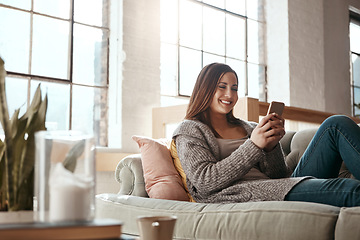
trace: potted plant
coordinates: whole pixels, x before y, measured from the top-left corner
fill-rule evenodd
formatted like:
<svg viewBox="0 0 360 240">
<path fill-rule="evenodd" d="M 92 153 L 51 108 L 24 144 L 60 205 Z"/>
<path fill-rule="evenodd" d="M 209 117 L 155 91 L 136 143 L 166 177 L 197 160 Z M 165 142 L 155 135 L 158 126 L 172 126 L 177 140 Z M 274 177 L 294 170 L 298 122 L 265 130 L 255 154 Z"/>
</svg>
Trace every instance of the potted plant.
<svg viewBox="0 0 360 240">
<path fill-rule="evenodd" d="M 47 95 L 43 100 L 41 95 L 40 84 L 37 88 L 35 94 L 31 103 L 24 115 L 19 117 L 20 109 L 17 109 L 10 119 L 8 109 L 5 88 L 5 80 L 6 72 L 4 66 L 4 61 L 0 57 L 0 121 L 4 131 L 4 138 L 0 140 L 0 211 L 7 211 L 32 210 L 33 206 L 34 180 L 35 148 L 35 142 L 34 135 L 36 131 L 45 130 L 45 120 L 47 108 Z"/>
</svg>

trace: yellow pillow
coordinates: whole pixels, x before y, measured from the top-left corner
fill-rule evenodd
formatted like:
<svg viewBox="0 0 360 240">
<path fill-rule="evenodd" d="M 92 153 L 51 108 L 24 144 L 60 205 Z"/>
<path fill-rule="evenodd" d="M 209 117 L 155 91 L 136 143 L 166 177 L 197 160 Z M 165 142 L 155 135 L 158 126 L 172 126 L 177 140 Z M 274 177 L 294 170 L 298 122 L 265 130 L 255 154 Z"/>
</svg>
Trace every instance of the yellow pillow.
<svg viewBox="0 0 360 240">
<path fill-rule="evenodd" d="M 175 142 L 176 141 L 172 140 L 170 148 L 170 152 L 174 163 L 175 168 L 181 177 L 181 179 L 185 188 L 185 190 L 188 196 L 189 196 L 190 202 L 196 202 L 190 194 L 188 190 L 188 188 L 186 182 L 186 175 L 183 169 L 178 156 Z"/>
</svg>

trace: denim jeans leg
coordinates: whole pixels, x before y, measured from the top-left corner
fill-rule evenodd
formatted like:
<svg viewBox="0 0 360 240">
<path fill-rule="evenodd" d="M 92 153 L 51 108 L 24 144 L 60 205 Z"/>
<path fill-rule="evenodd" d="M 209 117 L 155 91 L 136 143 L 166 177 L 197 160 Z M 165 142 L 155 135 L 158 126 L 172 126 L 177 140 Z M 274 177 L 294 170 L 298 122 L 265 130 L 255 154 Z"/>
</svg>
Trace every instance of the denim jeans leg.
<svg viewBox="0 0 360 240">
<path fill-rule="evenodd" d="M 285 201 L 296 201 L 313 202 L 318 203 L 327 204 L 339 207 L 349 207 L 360 206 L 360 181 L 353 179 L 337 178 L 332 179 L 308 179 L 304 180 L 293 187 L 291 191 L 285 196 Z"/>
<path fill-rule="evenodd" d="M 345 116 L 336 115 L 325 120 L 319 128 L 300 160 L 292 175 L 293 177 L 308 176 L 312 176 L 318 178 L 333 178 L 337 177 L 343 160 L 351 173 L 358 179 L 360 179 L 360 127 L 351 119 Z"/>
</svg>

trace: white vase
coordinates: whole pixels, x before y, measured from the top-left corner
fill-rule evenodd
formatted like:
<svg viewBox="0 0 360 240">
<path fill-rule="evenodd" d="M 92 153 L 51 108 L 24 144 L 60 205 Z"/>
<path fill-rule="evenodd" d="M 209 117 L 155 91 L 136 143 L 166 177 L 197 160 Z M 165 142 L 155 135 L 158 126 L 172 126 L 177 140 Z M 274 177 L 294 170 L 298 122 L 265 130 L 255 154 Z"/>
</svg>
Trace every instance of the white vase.
<svg viewBox="0 0 360 240">
<path fill-rule="evenodd" d="M 0 224 L 15 223 L 20 223 L 33 222 L 33 211 L 29 210 L 30 211 L 23 210 L 25 211 L 10 211 L 8 212 L 4 211 L 0 211 Z"/>
</svg>

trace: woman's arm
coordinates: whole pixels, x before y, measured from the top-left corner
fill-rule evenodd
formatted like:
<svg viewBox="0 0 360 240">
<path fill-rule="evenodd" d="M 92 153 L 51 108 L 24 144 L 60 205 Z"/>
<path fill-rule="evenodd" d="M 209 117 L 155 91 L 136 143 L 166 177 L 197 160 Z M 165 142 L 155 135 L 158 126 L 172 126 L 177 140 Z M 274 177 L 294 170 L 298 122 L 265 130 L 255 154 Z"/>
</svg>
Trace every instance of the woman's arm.
<svg viewBox="0 0 360 240">
<path fill-rule="evenodd" d="M 280 116 L 276 114 L 269 114 L 261 120 L 259 124 L 256 126 L 252 132 L 251 137 L 255 144 L 261 148 L 266 152 L 266 156 L 263 161 L 259 163 L 261 171 L 271 178 L 281 178 L 290 176 L 290 170 L 285 162 L 284 155 L 279 141 L 285 135 L 284 124 L 285 120 Z"/>
<path fill-rule="evenodd" d="M 181 134 L 176 136 L 175 138 L 178 155 L 187 178 L 196 189 L 196 191 L 207 193 L 219 191 L 229 186 L 234 182 L 242 178 L 252 167 L 263 159 L 266 154 L 260 149 L 249 139 L 228 157 L 221 160 L 216 160 L 213 151 L 205 140 L 194 137 L 195 133 L 193 135 Z"/>
<path fill-rule="evenodd" d="M 272 151 L 266 153 L 264 160 L 259 162 L 261 172 L 262 172 L 271 178 L 283 178 L 288 177 L 291 175 L 291 171 L 287 164 L 286 165 L 284 154 L 280 144 L 279 142 Z"/>
</svg>

